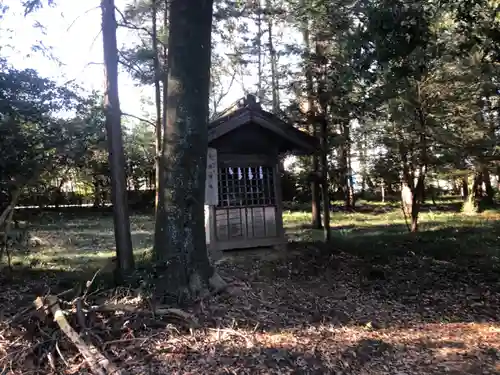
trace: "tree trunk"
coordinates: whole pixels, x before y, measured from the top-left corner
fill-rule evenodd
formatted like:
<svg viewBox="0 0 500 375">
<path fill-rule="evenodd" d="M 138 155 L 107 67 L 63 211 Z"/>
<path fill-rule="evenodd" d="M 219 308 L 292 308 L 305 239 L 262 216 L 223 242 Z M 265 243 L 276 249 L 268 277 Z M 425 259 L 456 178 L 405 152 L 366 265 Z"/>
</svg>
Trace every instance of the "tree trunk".
<svg viewBox="0 0 500 375">
<path fill-rule="evenodd" d="M 157 30 L 157 0 L 152 0 L 151 6 L 152 8 L 152 39 L 153 53 L 154 75 L 155 99 L 156 114 L 155 143 L 156 156 L 155 161 L 155 191 L 156 189 L 155 198 L 155 211 L 157 211 L 160 191 L 159 188 L 159 182 L 161 179 L 161 171 L 159 163 L 162 141 L 162 124 L 161 99 L 160 76 L 161 76 L 159 58 Z"/>
<path fill-rule="evenodd" d="M 478 212 L 479 208 L 478 203 L 480 195 L 481 175 L 479 172 L 476 172 L 473 177 L 471 186 L 467 185 L 468 194 L 466 199 L 463 204 L 462 211 L 467 214 L 474 214 Z"/>
<path fill-rule="evenodd" d="M 121 113 L 119 104 L 118 85 L 118 55 L 117 50 L 115 8 L 114 0 L 101 0 L 102 18 L 102 28 L 106 84 L 104 98 L 104 108 L 106 119 L 106 128 L 111 176 L 111 200 L 113 205 L 114 219 L 114 227 L 118 268 L 122 272 L 129 271 L 134 268 L 134 259 L 131 238 L 125 175 L 125 163 L 121 124 Z"/>
<path fill-rule="evenodd" d="M 348 198 L 346 203 L 350 208 L 354 208 L 355 206 L 354 180 L 353 176 L 352 163 L 352 156 L 351 143 L 349 131 L 351 129 L 347 128 L 348 132 L 346 142 L 347 165 L 347 196 Z"/>
<path fill-rule="evenodd" d="M 307 19 L 303 21 L 302 28 L 303 39 L 307 53 L 306 58 L 308 59 L 305 70 L 306 86 L 306 91 L 308 99 L 308 110 L 307 117 L 312 136 L 317 137 L 317 128 L 315 112 L 315 98 L 313 78 L 310 57 L 311 48 L 309 26 L 308 20 Z M 311 206 L 312 220 L 311 224 L 313 229 L 322 229 L 320 191 L 320 185 L 317 176 L 319 176 L 319 159 L 318 154 L 316 151 L 312 157 L 312 175 L 316 177 L 311 182 Z"/>
<path fill-rule="evenodd" d="M 102 206 L 102 199 L 101 184 L 99 180 L 95 178 L 94 177 L 93 185 L 94 189 L 93 200 L 93 207 L 98 208 Z"/>
<path fill-rule="evenodd" d="M 401 197 L 402 209 L 406 220 L 411 216 L 413 200 L 413 195 L 412 190 L 408 182 L 407 181 L 403 181 L 401 189 Z M 411 230 L 410 226 L 408 229 Z"/>
<path fill-rule="evenodd" d="M 258 65 L 257 72 L 258 76 L 257 89 L 258 92 L 257 95 L 260 103 L 263 101 L 264 95 L 262 83 L 263 83 L 263 74 L 262 51 L 262 7 L 261 0 L 257 0 L 256 3 L 257 7 L 256 12 L 257 10 L 257 40 L 256 40 L 258 59 Z"/>
<path fill-rule="evenodd" d="M 411 219 L 412 217 L 411 226 L 411 233 L 418 232 L 419 227 L 418 222 L 421 204 L 424 202 L 425 184 L 425 175 L 421 172 L 418 178 L 417 183 L 413 191 L 412 200 L 413 198 L 411 213 Z"/>
<path fill-rule="evenodd" d="M 326 108 L 323 112 L 322 116 L 320 140 L 321 148 L 321 189 L 323 205 L 323 220 L 324 238 L 326 242 L 331 241 L 330 216 L 330 201 L 328 185 L 328 164 L 327 160 L 328 150 L 328 123 L 326 117 Z"/>
<path fill-rule="evenodd" d="M 208 285 L 217 290 L 223 286 L 223 281 L 214 271 L 209 261 L 205 240 L 204 211 L 204 203 L 208 137 L 207 128 L 209 109 L 209 97 L 212 8 L 213 1 L 195 0 L 188 2 L 184 0 L 171 0 L 170 5 L 170 24 L 168 64 L 169 68 L 168 87 L 167 129 L 164 135 L 160 162 L 162 173 L 158 211 L 156 219 L 154 246 L 154 254 L 157 264 L 157 279 L 156 292 L 163 297 L 168 296 L 183 300 L 203 292 Z"/>
<path fill-rule="evenodd" d="M 360 135 L 360 141 L 358 145 L 359 153 L 359 160 L 361 179 L 361 195 L 364 199 L 366 193 L 367 187 L 368 177 L 369 179 L 368 170 L 367 145 L 366 136 L 366 132 L 364 129 Z M 362 121 L 361 125 L 363 128 L 366 124 Z"/>
<path fill-rule="evenodd" d="M 465 175 L 462 179 L 461 184 L 462 184 L 461 188 L 461 192 L 463 200 L 466 202 L 469 196 L 468 181 L 468 175 Z"/>
<path fill-rule="evenodd" d="M 313 229 L 322 229 L 321 208 L 320 184 L 317 177 L 316 178 L 316 173 L 314 174 L 315 178 L 311 183 L 311 193 L 312 197 L 311 206 L 312 220 L 311 225 Z M 313 170 L 317 172 L 319 169 L 319 159 L 317 156 L 313 156 L 314 164 Z"/>
<path fill-rule="evenodd" d="M 328 106 L 325 97 L 325 86 L 326 74 L 324 65 L 319 66 L 321 73 L 318 79 L 318 96 L 320 115 L 318 118 L 320 123 L 319 135 L 320 139 L 321 187 L 323 206 L 323 226 L 325 242 L 330 241 L 331 237 L 330 220 L 330 202 L 328 184 L 328 163 L 327 158 L 329 149 L 328 140 L 328 127 L 327 110 Z M 325 44 L 324 40 L 318 38 L 316 41 L 316 56 L 324 56 Z"/>
<path fill-rule="evenodd" d="M 277 70 L 276 51 L 274 47 L 273 38 L 273 28 L 272 9 L 272 5 L 271 0 L 266 0 L 266 4 L 268 21 L 268 39 L 270 58 L 271 71 L 272 93 L 272 105 L 273 113 L 276 114 L 279 112 L 279 92 L 278 85 Z"/>
<path fill-rule="evenodd" d="M 381 194 L 381 202 L 384 203 L 385 203 L 385 183 L 384 179 L 382 179 L 380 184 Z"/>
<path fill-rule="evenodd" d="M 341 188 L 344 196 L 345 208 L 349 209 L 353 208 L 353 200 L 354 196 L 353 187 L 351 183 L 352 179 L 352 175 L 350 171 L 349 165 L 350 143 L 350 129 L 348 123 L 340 123 L 340 130 L 344 140 L 339 146 L 339 162 L 341 178 Z"/>
<path fill-rule="evenodd" d="M 170 0 L 165 0 L 165 7 L 163 20 L 163 24 L 164 32 L 165 36 L 163 42 L 163 59 L 162 82 L 163 86 L 162 105 L 162 122 L 161 131 L 163 139 L 162 140 L 162 144 L 161 148 L 165 146 L 165 141 L 164 136 L 167 130 L 167 112 L 168 90 L 168 73 L 169 69 L 168 60 L 168 43 L 167 36 L 169 32 L 168 26 L 170 4 Z M 157 184 L 158 190 L 160 190 L 159 182 Z M 164 178 L 160 178 L 159 180 L 160 181 Z M 159 169 L 162 169 L 161 165 Z M 161 170 L 160 173 L 161 176 Z"/>
<path fill-rule="evenodd" d="M 483 198 L 484 204 L 487 207 L 492 207 L 494 204 L 494 198 L 495 192 L 492 186 L 490 174 L 488 168 L 485 166 L 483 166 L 481 176 L 482 174 L 482 182 L 484 183 L 485 189 L 485 193 Z"/>
</svg>

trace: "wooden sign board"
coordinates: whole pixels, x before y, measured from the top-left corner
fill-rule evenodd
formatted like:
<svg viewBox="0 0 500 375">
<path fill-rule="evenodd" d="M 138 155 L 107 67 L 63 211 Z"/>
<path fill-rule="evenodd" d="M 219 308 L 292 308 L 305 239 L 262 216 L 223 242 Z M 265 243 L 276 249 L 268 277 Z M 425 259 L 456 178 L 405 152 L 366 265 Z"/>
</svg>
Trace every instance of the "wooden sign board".
<svg viewBox="0 0 500 375">
<path fill-rule="evenodd" d="M 207 159 L 206 179 L 205 194 L 205 205 L 218 205 L 218 173 L 217 154 L 217 150 L 213 148 L 208 148 Z"/>
</svg>

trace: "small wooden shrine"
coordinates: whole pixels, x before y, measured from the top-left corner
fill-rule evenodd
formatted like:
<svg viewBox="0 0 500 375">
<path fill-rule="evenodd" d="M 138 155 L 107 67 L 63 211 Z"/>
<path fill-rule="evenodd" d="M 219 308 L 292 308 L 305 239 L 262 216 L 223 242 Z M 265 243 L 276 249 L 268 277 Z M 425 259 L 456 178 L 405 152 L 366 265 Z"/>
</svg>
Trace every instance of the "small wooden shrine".
<svg viewBox="0 0 500 375">
<path fill-rule="evenodd" d="M 207 246 L 211 251 L 282 245 L 286 242 L 282 218 L 282 198 L 279 157 L 289 152 L 296 155 L 312 154 L 318 147 L 316 139 L 292 126 L 271 113 L 262 109 L 254 96 L 249 95 L 236 105 L 221 114 L 208 125 L 208 136 L 209 144 L 205 206 L 205 219 Z"/>
</svg>

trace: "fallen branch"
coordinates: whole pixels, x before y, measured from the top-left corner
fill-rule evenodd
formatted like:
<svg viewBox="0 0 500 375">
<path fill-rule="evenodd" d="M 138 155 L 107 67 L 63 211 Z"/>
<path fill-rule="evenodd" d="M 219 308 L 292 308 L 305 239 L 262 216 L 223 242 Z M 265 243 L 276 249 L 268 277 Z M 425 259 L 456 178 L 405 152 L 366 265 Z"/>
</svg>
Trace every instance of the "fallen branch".
<svg viewBox="0 0 500 375">
<path fill-rule="evenodd" d="M 92 306 L 90 310 L 97 312 L 123 312 L 141 314 L 146 314 L 156 316 L 161 316 L 165 317 L 168 316 L 179 320 L 183 322 L 190 328 L 199 328 L 200 326 L 196 318 L 192 315 L 180 309 L 174 308 L 156 308 L 152 310 L 147 310 L 136 306 L 124 304 L 104 304 L 97 306 Z"/>
<path fill-rule="evenodd" d="M 225 333 L 229 335 L 232 335 L 237 336 L 243 338 L 246 342 L 247 348 L 251 348 L 255 346 L 253 342 L 248 336 L 241 333 L 236 330 L 227 328 L 219 328 L 213 329 L 215 328 L 209 328 L 209 330 L 217 333 L 217 339 L 220 340 L 220 333 Z"/>
<path fill-rule="evenodd" d="M 53 316 L 55 321 L 61 330 L 70 340 L 74 344 L 88 364 L 92 372 L 97 375 L 104 375 L 108 374 L 119 375 L 123 374 L 120 369 L 119 369 L 110 361 L 92 344 L 87 344 L 70 325 L 60 307 L 56 296 L 50 295 L 44 298 L 38 297 L 34 302 L 36 308 L 43 311 L 47 314 L 50 312 Z"/>
</svg>

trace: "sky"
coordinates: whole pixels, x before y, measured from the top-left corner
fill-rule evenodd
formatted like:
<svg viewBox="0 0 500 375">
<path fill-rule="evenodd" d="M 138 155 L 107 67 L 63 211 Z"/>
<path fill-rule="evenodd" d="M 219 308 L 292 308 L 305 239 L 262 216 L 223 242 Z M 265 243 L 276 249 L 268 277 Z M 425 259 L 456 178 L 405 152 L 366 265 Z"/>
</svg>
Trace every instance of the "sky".
<svg viewBox="0 0 500 375">
<path fill-rule="evenodd" d="M 25 17 L 19 1 L 10 0 L 5 2 L 9 7 L 5 18 L 1 22 L 0 45 L 5 45 L 6 38 L 11 38 L 9 44 L 13 47 L 2 48 L 2 53 L 16 69 L 35 68 L 42 76 L 52 78 L 57 82 L 62 84 L 70 80 L 74 80 L 90 90 L 94 89 L 102 90 L 104 81 L 102 41 L 100 18 L 99 0 L 74 1 L 68 0 L 60 0 L 57 7 L 52 8 L 46 7 Z M 135 113 L 141 113 L 140 102 L 137 98 L 144 94 L 144 89 L 135 87 L 134 83 L 127 74 L 120 74 L 119 80 L 122 108 Z M 40 41 L 49 48 L 54 56 L 60 61 L 61 65 L 42 53 L 31 51 L 31 47 Z M 44 30 L 33 26 L 38 22 L 44 26 Z M 118 37 L 126 37 L 122 31 Z M 11 30 L 7 34 L 4 30 Z"/>
<path fill-rule="evenodd" d="M 7 58 L 9 63 L 17 69 L 31 68 L 37 70 L 41 76 L 51 78 L 61 84 L 73 80 L 89 91 L 94 90 L 103 91 L 104 78 L 101 24 L 100 0 L 56 0 L 57 5 L 53 7 L 45 7 L 25 16 L 20 0 L 2 0 L 9 8 L 5 16 L 0 22 L 0 36 L 1 56 Z M 122 69 L 119 75 L 119 92 L 122 111 L 143 118 L 153 118 L 154 107 L 143 102 L 146 100 L 153 104 L 154 88 L 146 86 L 140 86 Z M 219 111 L 227 106 L 232 104 L 244 95 L 243 86 L 247 88 L 256 87 L 256 74 L 247 74 L 241 83 L 234 83 L 227 95 L 220 104 Z M 137 38 L 132 31 L 118 27 L 117 34 L 118 48 L 129 45 Z M 300 34 L 281 29 L 280 40 L 289 44 L 300 43 Z M 50 54 L 56 58 L 52 59 L 45 53 L 32 51 L 32 46 L 41 43 L 50 50 Z M 117 8 L 122 10 L 133 0 L 115 0 Z M 227 46 L 220 45 L 218 51 L 227 53 Z M 37 23 L 44 27 L 36 27 Z M 126 124 L 133 126 L 133 122 Z"/>
<path fill-rule="evenodd" d="M 7 58 L 8 62 L 17 69 L 34 68 L 44 77 L 49 77 L 62 84 L 74 80 L 88 90 L 94 89 L 102 91 L 104 82 L 103 55 L 101 28 L 101 14 L 99 6 L 100 0 L 57 0 L 56 7 L 45 7 L 25 17 L 23 13 L 23 9 L 18 0 L 4 0 L 4 4 L 10 7 L 0 25 L 0 46 L 2 46 L 2 56 Z M 123 69 L 119 75 L 119 92 L 122 111 L 141 117 L 152 112 L 149 106 L 142 104 L 142 98 L 152 99 L 154 94 L 152 87 L 139 87 Z M 133 32 L 119 28 L 117 34 L 119 48 L 128 44 L 135 39 Z M 243 95 L 242 88 L 235 84 L 224 102 L 230 104 Z M 40 41 L 48 48 L 58 61 L 54 61 L 43 52 L 32 52 L 32 47 Z M 130 0 L 116 0 L 116 8 L 123 9 Z M 44 29 L 35 26 L 39 22 Z"/>
</svg>

